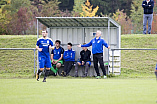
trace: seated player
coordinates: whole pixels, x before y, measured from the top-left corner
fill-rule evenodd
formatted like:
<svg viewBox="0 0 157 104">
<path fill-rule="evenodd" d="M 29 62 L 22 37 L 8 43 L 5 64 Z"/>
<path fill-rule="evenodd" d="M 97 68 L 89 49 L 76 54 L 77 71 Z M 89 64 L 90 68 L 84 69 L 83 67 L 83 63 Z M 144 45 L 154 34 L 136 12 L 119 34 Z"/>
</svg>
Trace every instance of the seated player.
<svg viewBox="0 0 157 104">
<path fill-rule="evenodd" d="M 73 64 L 75 60 L 75 52 L 76 51 L 72 50 L 72 45 L 73 44 L 69 43 L 67 45 L 68 50 L 65 50 L 63 57 L 65 62 L 64 63 L 64 69 L 61 74 L 61 75 L 66 76 L 68 75 L 71 70 L 73 66 Z"/>
<path fill-rule="evenodd" d="M 90 55 L 91 57 L 91 51 L 86 48 L 88 47 L 83 47 L 83 49 L 80 53 L 80 57 L 81 57 L 79 61 L 76 63 L 75 70 L 75 77 L 78 77 L 78 66 L 85 66 L 85 72 L 84 77 L 86 77 L 88 72 L 88 70 L 91 64 L 91 60 Z M 86 44 L 85 42 L 83 45 Z"/>
<path fill-rule="evenodd" d="M 156 65 L 155 71 L 156 79 L 157 81 L 157 63 Z"/>
<path fill-rule="evenodd" d="M 56 40 L 55 43 L 55 48 L 52 50 L 51 55 L 52 65 L 51 69 L 55 74 L 56 75 L 58 70 L 61 66 L 63 63 L 63 57 L 64 49 L 60 46 L 61 42 L 60 40 Z"/>
</svg>

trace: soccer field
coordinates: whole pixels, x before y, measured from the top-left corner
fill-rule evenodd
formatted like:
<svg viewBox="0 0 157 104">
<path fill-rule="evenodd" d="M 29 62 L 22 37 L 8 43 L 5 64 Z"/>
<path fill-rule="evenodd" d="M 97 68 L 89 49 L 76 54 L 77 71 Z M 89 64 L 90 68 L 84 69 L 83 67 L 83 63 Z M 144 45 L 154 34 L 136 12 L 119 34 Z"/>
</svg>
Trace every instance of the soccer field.
<svg viewBox="0 0 157 104">
<path fill-rule="evenodd" d="M 157 83 L 155 79 L 52 79 L 48 78 L 46 83 L 43 83 L 41 79 L 38 83 L 35 79 L 0 79 L 0 104 L 157 104 Z"/>
</svg>

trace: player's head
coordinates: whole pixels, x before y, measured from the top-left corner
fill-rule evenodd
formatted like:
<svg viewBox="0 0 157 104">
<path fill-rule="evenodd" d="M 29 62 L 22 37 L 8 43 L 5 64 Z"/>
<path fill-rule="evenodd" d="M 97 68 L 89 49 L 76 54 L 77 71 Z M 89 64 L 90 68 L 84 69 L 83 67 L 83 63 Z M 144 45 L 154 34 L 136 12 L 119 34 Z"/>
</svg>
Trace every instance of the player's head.
<svg viewBox="0 0 157 104">
<path fill-rule="evenodd" d="M 87 50 L 87 47 L 82 47 L 83 50 Z M 83 43 L 84 46 L 86 43 Z"/>
<path fill-rule="evenodd" d="M 96 37 L 100 37 L 102 33 L 100 30 L 97 30 L 96 35 Z"/>
<path fill-rule="evenodd" d="M 48 31 L 46 30 L 42 30 L 42 35 L 44 38 L 47 37 L 48 33 Z"/>
<path fill-rule="evenodd" d="M 72 43 L 69 42 L 67 45 L 68 50 L 71 50 L 72 46 Z"/>
<path fill-rule="evenodd" d="M 55 46 L 58 47 L 60 47 L 61 41 L 60 40 L 56 40 L 55 42 Z"/>
</svg>

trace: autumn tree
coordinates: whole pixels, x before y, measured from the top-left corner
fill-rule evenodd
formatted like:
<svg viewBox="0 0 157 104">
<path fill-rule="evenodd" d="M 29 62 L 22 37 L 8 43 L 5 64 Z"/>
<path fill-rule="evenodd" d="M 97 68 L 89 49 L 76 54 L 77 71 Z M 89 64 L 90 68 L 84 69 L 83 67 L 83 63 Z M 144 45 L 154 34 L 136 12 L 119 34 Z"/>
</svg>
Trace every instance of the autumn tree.
<svg viewBox="0 0 157 104">
<path fill-rule="evenodd" d="M 133 0 L 132 4 L 131 5 L 131 18 L 133 23 L 133 27 L 134 33 L 142 33 L 143 27 L 143 14 L 142 1 L 144 0 Z"/>
<path fill-rule="evenodd" d="M 121 11 L 118 9 L 115 14 L 114 12 L 112 18 L 115 20 L 121 25 L 122 29 L 122 34 L 131 34 L 131 31 L 133 28 L 131 20 L 129 17 L 129 16 L 126 15 L 126 13 L 124 13 L 124 10 L 121 10 Z"/>
<path fill-rule="evenodd" d="M 90 4 L 89 0 L 88 0 L 85 2 L 85 6 L 82 5 L 82 9 L 83 11 L 84 12 L 80 13 L 82 17 L 92 17 L 96 16 L 96 12 L 98 11 L 99 7 L 97 5 L 97 7 L 93 9 L 93 5 Z"/>
</svg>

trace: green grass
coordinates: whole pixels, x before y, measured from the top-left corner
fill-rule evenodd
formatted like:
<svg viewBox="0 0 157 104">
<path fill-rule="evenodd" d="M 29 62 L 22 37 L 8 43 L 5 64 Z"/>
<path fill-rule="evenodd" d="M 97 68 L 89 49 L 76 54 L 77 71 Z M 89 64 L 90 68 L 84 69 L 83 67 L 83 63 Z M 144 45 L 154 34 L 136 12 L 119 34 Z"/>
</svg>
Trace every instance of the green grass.
<svg viewBox="0 0 157 104">
<path fill-rule="evenodd" d="M 40 82 L 42 81 L 41 79 L 38 83 L 35 79 L 0 79 L 1 84 L 0 85 L 1 90 L 0 91 L 0 104 L 53 104 L 156 104 L 157 98 L 156 94 L 157 90 L 156 86 L 157 82 L 153 79 L 104 79 L 52 79 L 47 79 L 46 83 Z"/>
<path fill-rule="evenodd" d="M 121 51 L 121 76 L 117 77 L 124 78 L 139 78 L 146 77 L 150 78 L 154 77 L 154 70 L 157 59 L 156 60 L 157 51 Z M 33 76 L 34 64 L 34 60 L 33 51 L 8 51 L 0 50 L 0 57 L 1 55 L 0 62 L 0 78 L 32 78 Z M 121 48 L 155 48 L 157 47 L 157 43 L 156 38 L 157 40 L 157 36 L 156 34 L 148 35 L 133 34 L 131 35 L 122 35 L 121 38 Z M 0 35 L 0 48 L 35 48 L 37 37 L 36 35 Z"/>
<path fill-rule="evenodd" d="M 11 78 L 17 77 L 21 78 L 22 77 L 28 78 L 33 77 L 34 63 L 34 52 L 30 50 L 6 50 L 0 50 L 0 57 L 1 55 L 0 62 L 0 78 L 6 78 L 13 77 Z M 0 48 L 35 48 L 36 43 L 37 39 L 36 35 L 0 35 Z"/>
<path fill-rule="evenodd" d="M 121 51 L 121 60 L 122 76 L 127 77 L 153 77 L 154 75 L 155 66 L 157 61 L 157 51 L 135 51 L 129 50 L 131 51 Z M 130 35 L 122 35 L 121 42 L 121 47 L 124 48 L 157 48 L 157 43 L 156 38 L 157 40 L 157 35 L 155 34 L 149 35 L 134 34 Z"/>
</svg>

